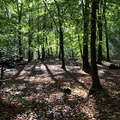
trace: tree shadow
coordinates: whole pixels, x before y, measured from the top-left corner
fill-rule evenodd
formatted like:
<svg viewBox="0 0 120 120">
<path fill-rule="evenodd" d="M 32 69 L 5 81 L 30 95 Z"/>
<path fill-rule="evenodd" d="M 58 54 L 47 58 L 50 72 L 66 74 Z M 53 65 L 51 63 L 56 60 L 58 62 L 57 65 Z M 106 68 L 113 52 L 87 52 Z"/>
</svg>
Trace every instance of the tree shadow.
<svg viewBox="0 0 120 120">
<path fill-rule="evenodd" d="M 79 85 L 83 87 L 84 89 L 88 90 L 88 88 L 87 88 L 85 84 L 84 86 L 84 83 L 78 81 L 76 77 L 80 77 L 80 76 L 84 77 L 82 76 L 86 77 L 86 75 L 78 73 L 72 73 L 66 70 L 64 70 L 66 74 L 66 76 L 75 81 L 75 83 L 79 84 L 78 85 L 79 87 Z"/>
<path fill-rule="evenodd" d="M 72 87 L 74 81 L 74 85 L 75 83 L 79 86 L 80 85 L 81 86 L 85 89 L 88 90 L 88 89 L 84 84 L 84 83 L 78 81 L 77 78 L 78 77 L 79 79 L 80 76 L 84 77 L 82 76 L 86 77 L 86 75 L 78 73 L 71 73 L 69 72 L 70 71 L 64 70 L 65 73 L 61 73 L 56 75 L 53 75 L 53 74 L 47 65 L 44 63 L 45 66 L 47 71 L 50 76 L 55 82 L 56 87 L 59 87 L 61 89 L 60 87 L 62 86 L 63 82 L 70 82 Z M 62 78 L 57 79 L 54 77 L 59 75 L 64 77 L 64 79 Z"/>
<path fill-rule="evenodd" d="M 1 109 L 0 115 L 0 119 L 3 120 L 13 120 L 14 117 L 18 115 L 16 114 L 23 114 L 21 113 L 25 112 L 25 108 L 22 107 L 22 105 L 15 105 L 8 102 L 4 101 L 0 98 L 0 111 Z"/>
<path fill-rule="evenodd" d="M 47 71 L 51 78 L 55 81 L 54 86 L 55 87 L 59 89 L 60 91 L 64 91 L 63 90 L 61 87 L 62 84 L 60 80 L 56 79 L 51 71 L 45 63 L 43 63 Z"/>
<path fill-rule="evenodd" d="M 114 120 L 112 119 L 117 120 L 120 118 L 119 109 L 120 111 L 120 105 L 118 104 L 120 99 L 116 99 L 116 97 L 112 97 L 107 93 L 110 93 L 106 90 L 102 91 L 93 95 L 92 97 L 95 101 L 96 110 L 95 108 L 96 114 L 95 113 L 94 118 L 101 120 Z"/>
<path fill-rule="evenodd" d="M 119 89 L 120 85 L 120 84 L 119 80 L 120 82 L 120 77 L 119 70 L 114 70 L 110 71 L 106 70 L 108 71 L 104 71 L 104 75 L 100 77 L 100 78 L 104 79 L 107 84 L 108 82 L 109 87 L 108 88 L 112 90 L 113 92 L 113 90 L 117 90 L 120 91 L 120 87 Z M 117 72 L 118 72 L 118 73 L 117 74 Z"/>
<path fill-rule="evenodd" d="M 14 75 L 14 78 L 18 77 L 22 71 L 24 69 L 25 65 L 21 65 L 17 68 L 18 72 Z"/>
<path fill-rule="evenodd" d="M 30 72 L 28 76 L 36 76 L 34 75 L 44 74 L 44 70 L 43 72 L 41 69 L 38 69 L 38 70 L 34 68 L 37 66 L 38 62 L 35 62 L 32 68 L 26 70 L 26 71 L 30 71 Z M 39 62 L 39 67 L 40 68 L 40 64 Z"/>
</svg>

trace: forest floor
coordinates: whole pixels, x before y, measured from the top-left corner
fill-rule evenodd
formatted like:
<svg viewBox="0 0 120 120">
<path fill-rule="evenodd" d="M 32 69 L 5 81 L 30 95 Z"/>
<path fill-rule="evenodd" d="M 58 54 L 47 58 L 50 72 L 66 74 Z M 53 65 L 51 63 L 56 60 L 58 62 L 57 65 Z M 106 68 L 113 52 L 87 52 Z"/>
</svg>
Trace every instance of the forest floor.
<svg viewBox="0 0 120 120">
<path fill-rule="evenodd" d="M 120 69 L 114 70 L 108 67 L 110 63 L 104 62 L 104 65 L 98 65 L 100 81 L 102 85 L 105 90 L 104 92 L 99 92 L 93 95 L 88 96 L 89 90 L 91 86 L 92 81 L 91 80 L 91 75 L 86 73 L 82 69 L 82 62 L 78 60 L 70 60 L 66 61 L 66 70 L 61 69 L 61 61 L 57 60 L 49 60 L 44 62 L 32 62 L 28 64 L 24 65 L 20 64 L 15 67 L 10 69 L 6 68 L 4 75 L 4 82 L 0 88 L 0 120 L 120 120 Z M 63 93 L 63 89 L 67 87 L 71 89 L 72 93 L 69 95 Z M 119 62 L 118 60 L 114 62 Z"/>
</svg>

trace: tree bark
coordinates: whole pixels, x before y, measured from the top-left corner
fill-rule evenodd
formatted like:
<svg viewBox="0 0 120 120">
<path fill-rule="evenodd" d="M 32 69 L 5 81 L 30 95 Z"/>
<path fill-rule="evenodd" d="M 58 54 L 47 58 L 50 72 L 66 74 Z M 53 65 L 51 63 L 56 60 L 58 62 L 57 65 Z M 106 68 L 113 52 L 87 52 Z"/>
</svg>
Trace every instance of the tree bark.
<svg viewBox="0 0 120 120">
<path fill-rule="evenodd" d="M 94 0 L 92 0 L 92 9 L 91 24 L 91 63 L 92 77 L 92 86 L 89 92 L 90 94 L 94 93 L 99 90 L 103 88 L 102 87 L 99 80 L 98 71 L 96 61 L 96 18 L 97 20 L 96 16 L 96 12 L 98 5 L 98 1 Z"/>
<path fill-rule="evenodd" d="M 43 44 L 42 49 L 42 61 L 46 60 L 45 59 L 45 49 Z"/>
<path fill-rule="evenodd" d="M 60 9 L 58 5 L 56 0 L 53 1 L 55 2 L 57 9 L 58 15 L 59 29 L 59 38 L 60 42 L 59 40 L 60 44 L 60 52 L 59 56 L 60 56 L 62 61 L 62 65 L 61 68 L 66 69 L 65 66 L 64 52 L 64 39 L 62 25 L 61 16 Z"/>
<path fill-rule="evenodd" d="M 98 53 L 98 58 L 97 62 L 98 64 L 102 64 L 102 17 L 100 13 L 99 12 L 98 21 L 98 28 L 99 36 L 99 40 Z"/>
<path fill-rule="evenodd" d="M 84 30 L 83 43 L 83 53 L 82 58 L 83 56 L 83 69 L 85 72 L 89 72 L 90 67 L 88 57 L 88 37 L 89 27 L 88 29 L 89 25 L 89 0 L 85 0 L 85 9 L 83 5 L 83 12 L 84 26 Z"/>
<path fill-rule="evenodd" d="M 32 34 L 31 29 L 32 31 L 31 24 L 31 20 L 30 17 L 28 23 L 29 21 L 29 27 L 28 40 L 28 47 L 29 45 L 28 52 L 28 62 L 31 62 L 33 58 L 33 52 L 31 48 L 32 38 Z"/>
<path fill-rule="evenodd" d="M 60 29 L 60 33 L 59 31 L 60 37 L 60 43 L 61 55 L 62 64 L 61 68 L 66 69 L 65 66 L 64 51 L 64 44 L 63 40 L 64 42 L 63 37 L 63 32 L 61 27 Z"/>
<path fill-rule="evenodd" d="M 19 23 L 18 32 L 18 36 L 19 50 L 19 60 L 22 61 L 23 60 L 22 51 L 22 37 L 21 39 L 22 34 L 21 30 L 22 28 L 21 24 L 22 16 L 22 3 L 21 3 L 20 8 L 18 4 L 20 3 L 17 3 L 17 7 L 18 17 L 18 25 Z"/>
<path fill-rule="evenodd" d="M 106 41 L 106 61 L 110 61 L 109 52 L 109 44 L 108 40 L 109 42 L 108 37 L 108 33 L 107 22 L 105 12 L 106 14 L 106 0 L 104 2 L 103 12 L 105 24 L 104 22 L 105 29 Z"/>
</svg>

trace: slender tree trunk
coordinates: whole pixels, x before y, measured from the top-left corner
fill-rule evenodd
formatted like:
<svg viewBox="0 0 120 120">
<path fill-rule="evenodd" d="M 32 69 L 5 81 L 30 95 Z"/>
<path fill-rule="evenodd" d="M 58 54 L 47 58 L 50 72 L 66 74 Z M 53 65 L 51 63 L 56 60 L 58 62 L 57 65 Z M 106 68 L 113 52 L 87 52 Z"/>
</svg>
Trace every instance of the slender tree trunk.
<svg viewBox="0 0 120 120">
<path fill-rule="evenodd" d="M 69 39 L 70 39 L 71 47 L 71 53 L 70 57 L 71 59 L 75 59 L 75 57 L 73 45 L 72 43 L 73 43 L 72 39 L 73 39 L 72 35 Z"/>
<path fill-rule="evenodd" d="M 62 25 L 61 16 L 62 18 L 60 11 L 60 7 L 58 5 L 56 0 L 54 0 L 54 1 L 56 5 L 58 14 L 59 28 L 59 35 L 60 39 L 59 37 L 60 43 L 60 52 L 59 56 L 60 56 L 62 61 L 62 65 L 61 68 L 66 69 L 65 66 L 64 52 L 64 39 L 63 34 Z"/>
<path fill-rule="evenodd" d="M 78 41 L 80 53 L 81 57 L 83 56 L 82 49 L 82 45 L 80 43 L 80 37 L 78 33 Z"/>
<path fill-rule="evenodd" d="M 29 21 L 29 27 L 28 40 L 28 47 L 29 45 L 28 52 L 28 62 L 31 62 L 33 58 L 33 52 L 31 48 L 32 36 L 32 34 L 31 29 L 32 31 L 31 24 L 31 20 L 30 17 L 28 23 Z"/>
<path fill-rule="evenodd" d="M 38 58 L 36 59 L 40 60 L 40 49 L 39 51 L 40 43 L 40 34 L 39 36 L 40 28 L 40 21 L 39 23 L 40 19 L 38 15 L 37 24 L 38 26 L 37 25 L 37 30 L 38 34 L 37 37 L 38 47 L 37 52 Z M 40 13 L 38 9 L 38 14 Z"/>
<path fill-rule="evenodd" d="M 1 69 L 1 76 L 0 87 L 2 84 L 2 82 L 4 74 L 4 69 L 3 64 L 2 62 Z"/>
<path fill-rule="evenodd" d="M 38 48 L 37 50 L 38 58 L 36 59 L 40 60 L 40 52 L 39 48 L 40 44 L 40 38 L 38 34 L 37 38 L 38 44 Z M 39 30 L 38 31 L 39 33 Z"/>
<path fill-rule="evenodd" d="M 18 17 L 18 25 L 19 23 L 18 32 L 18 36 L 19 50 L 19 60 L 22 61 L 23 60 L 22 51 L 22 37 L 21 39 L 22 34 L 21 29 L 22 31 L 21 21 L 22 23 L 22 4 L 23 6 L 22 2 L 19 7 L 19 3 L 17 3 L 17 7 Z"/>
<path fill-rule="evenodd" d="M 42 61 L 46 60 L 45 59 L 45 49 L 43 44 L 42 49 Z"/>
<path fill-rule="evenodd" d="M 60 29 L 60 33 L 59 31 L 60 37 L 60 44 L 61 56 L 62 64 L 61 68 L 66 69 L 65 66 L 64 51 L 64 44 L 63 40 L 64 42 L 63 37 L 63 32 L 61 27 Z"/>
<path fill-rule="evenodd" d="M 101 14 L 99 14 L 98 19 L 98 26 L 99 36 L 99 40 L 98 53 L 98 58 L 97 62 L 98 64 L 102 64 L 102 18 Z"/>
<path fill-rule="evenodd" d="M 28 52 L 28 62 L 31 62 L 32 60 L 32 51 L 30 47 L 31 45 L 31 37 L 30 36 L 32 35 L 29 35 L 28 42 L 29 47 Z"/>
<path fill-rule="evenodd" d="M 20 24 L 18 32 L 18 36 L 19 48 L 19 60 L 22 61 L 23 60 L 22 53 L 22 45 L 21 34 L 22 36 L 21 31 L 21 26 Z"/>
<path fill-rule="evenodd" d="M 92 86 L 89 93 L 91 94 L 94 93 L 99 90 L 103 88 L 102 87 L 99 80 L 98 71 L 96 61 L 96 12 L 98 4 L 98 1 L 94 0 L 92 0 L 92 9 L 91 24 L 91 62 L 92 76 Z"/>
<path fill-rule="evenodd" d="M 37 52 L 38 56 L 38 60 L 40 60 L 40 50 L 38 48 Z"/>
<path fill-rule="evenodd" d="M 83 69 L 85 72 L 89 72 L 90 67 L 88 57 L 88 34 L 89 28 L 88 30 L 89 24 L 89 0 L 85 0 L 85 9 L 83 6 L 83 11 L 84 25 L 84 30 L 83 43 L 83 57 L 82 55 L 83 59 Z"/>
<path fill-rule="evenodd" d="M 106 41 L 106 55 L 107 53 L 106 58 L 107 56 L 106 61 L 110 61 L 109 52 L 109 45 L 108 38 L 109 40 L 108 36 L 108 32 L 107 23 L 105 12 L 106 14 L 106 0 L 105 0 L 103 10 L 104 20 L 105 24 L 104 22 L 105 29 Z"/>
</svg>

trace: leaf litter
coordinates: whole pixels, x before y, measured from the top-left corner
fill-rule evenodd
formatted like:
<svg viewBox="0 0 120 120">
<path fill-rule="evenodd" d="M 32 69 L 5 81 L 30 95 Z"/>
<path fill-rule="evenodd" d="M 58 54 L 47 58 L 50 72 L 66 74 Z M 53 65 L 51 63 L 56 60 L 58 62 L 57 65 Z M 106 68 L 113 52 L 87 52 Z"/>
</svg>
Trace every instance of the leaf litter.
<svg viewBox="0 0 120 120">
<path fill-rule="evenodd" d="M 119 106 L 120 98 L 120 70 L 113 70 L 109 69 L 107 65 L 102 66 L 98 66 L 99 70 L 100 81 L 104 88 L 106 92 L 100 92 L 93 95 L 88 95 L 91 84 L 91 78 L 90 74 L 85 73 L 81 68 L 82 64 L 81 61 L 75 60 L 77 61 L 68 60 L 66 66 L 67 70 L 65 72 L 61 67 L 61 62 L 58 60 L 50 60 L 43 63 L 39 62 L 33 62 L 23 66 L 16 66 L 15 68 L 7 70 L 4 75 L 4 82 L 0 90 L 0 120 L 119 120 L 120 116 L 120 104 Z M 71 88 L 71 94 L 69 95 L 63 93 L 63 89 L 67 87 Z"/>
</svg>

